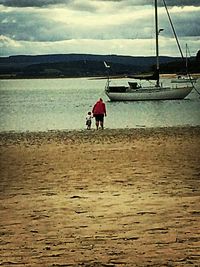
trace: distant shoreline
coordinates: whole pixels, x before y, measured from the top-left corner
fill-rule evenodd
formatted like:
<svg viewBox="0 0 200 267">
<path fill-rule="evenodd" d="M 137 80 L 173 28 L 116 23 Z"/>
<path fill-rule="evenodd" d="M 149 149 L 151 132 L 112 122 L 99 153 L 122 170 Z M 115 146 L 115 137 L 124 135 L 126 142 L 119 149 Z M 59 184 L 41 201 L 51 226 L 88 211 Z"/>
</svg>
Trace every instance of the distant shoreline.
<svg viewBox="0 0 200 267">
<path fill-rule="evenodd" d="M 0 75 L 0 80 L 14 80 L 31 79 L 29 80 L 38 79 L 78 79 L 87 78 L 93 80 L 107 79 L 107 76 L 92 76 L 68 77 L 60 77 L 62 76 L 55 77 L 57 76 L 51 77 L 18 77 L 11 75 Z M 174 73 L 167 73 L 165 74 L 160 74 L 160 78 L 174 78 L 178 75 Z M 113 75 L 115 76 L 110 76 L 110 79 L 117 79 L 128 78 L 124 75 Z M 195 78 L 200 78 L 200 73 L 191 73 L 190 75 Z M 130 79 L 132 79 L 131 77 Z"/>
</svg>

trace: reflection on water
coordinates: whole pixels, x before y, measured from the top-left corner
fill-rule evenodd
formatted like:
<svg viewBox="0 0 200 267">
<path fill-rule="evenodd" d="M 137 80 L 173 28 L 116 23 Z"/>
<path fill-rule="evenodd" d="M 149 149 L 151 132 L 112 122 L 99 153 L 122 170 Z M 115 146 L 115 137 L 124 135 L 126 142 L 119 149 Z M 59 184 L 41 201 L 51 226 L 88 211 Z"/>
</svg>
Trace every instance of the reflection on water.
<svg viewBox="0 0 200 267">
<path fill-rule="evenodd" d="M 0 131 L 40 131 L 70 129 L 85 129 L 85 117 L 87 112 L 91 110 L 93 105 L 99 97 L 102 97 L 106 103 L 108 116 L 106 117 L 105 124 L 106 128 L 124 128 L 168 126 L 200 125 L 200 97 L 194 89 L 185 100 L 161 101 L 127 102 L 110 102 L 106 95 L 104 94 L 105 80 L 92 80 L 84 78 L 80 79 L 47 79 L 25 80 L 2 80 L 0 86 L 0 110 L 1 114 L 0 121 Z M 164 79 L 165 83 L 170 83 L 170 80 Z M 128 82 L 124 78 L 121 83 Z M 119 83 L 119 80 L 114 82 Z M 198 88 L 200 87 L 198 82 Z"/>
</svg>

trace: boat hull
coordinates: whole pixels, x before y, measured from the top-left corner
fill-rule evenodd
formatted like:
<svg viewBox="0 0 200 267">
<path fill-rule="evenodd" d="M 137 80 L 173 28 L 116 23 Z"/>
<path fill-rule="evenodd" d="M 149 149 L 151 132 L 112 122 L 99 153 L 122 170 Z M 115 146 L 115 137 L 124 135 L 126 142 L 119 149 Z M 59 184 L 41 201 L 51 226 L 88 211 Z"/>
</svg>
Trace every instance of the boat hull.
<svg viewBox="0 0 200 267">
<path fill-rule="evenodd" d="M 159 100 L 168 100 L 183 99 L 192 91 L 192 87 L 186 86 L 185 87 L 179 88 L 162 87 L 156 88 L 143 88 L 135 90 L 131 90 L 124 92 L 109 92 L 109 89 L 106 90 L 106 94 L 112 102 L 113 101 L 138 101 Z"/>
</svg>

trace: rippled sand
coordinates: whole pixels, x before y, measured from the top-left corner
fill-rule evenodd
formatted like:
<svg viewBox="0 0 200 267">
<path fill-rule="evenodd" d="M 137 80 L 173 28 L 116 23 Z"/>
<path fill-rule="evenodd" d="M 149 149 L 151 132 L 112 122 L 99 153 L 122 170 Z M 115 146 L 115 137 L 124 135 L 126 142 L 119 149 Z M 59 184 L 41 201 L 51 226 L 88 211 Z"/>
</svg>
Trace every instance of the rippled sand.
<svg viewBox="0 0 200 267">
<path fill-rule="evenodd" d="M 57 266 L 121 266 L 200 266 L 200 134 L 200 127 L 189 128 L 182 128 L 144 129 L 65 132 L 31 133 L 18 134 L 14 133 L 0 134 L 1 153 L 0 204 L 0 266 L 46 266 L 50 267 Z"/>
</svg>

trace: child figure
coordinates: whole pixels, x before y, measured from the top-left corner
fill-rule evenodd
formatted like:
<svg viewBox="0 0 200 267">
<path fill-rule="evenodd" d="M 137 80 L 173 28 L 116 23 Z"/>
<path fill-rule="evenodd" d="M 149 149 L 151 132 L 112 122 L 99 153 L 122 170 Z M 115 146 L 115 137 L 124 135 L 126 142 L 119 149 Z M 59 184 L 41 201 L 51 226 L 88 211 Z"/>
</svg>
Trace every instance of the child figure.
<svg viewBox="0 0 200 267">
<path fill-rule="evenodd" d="M 90 112 L 89 111 L 86 117 L 86 121 L 87 129 L 90 130 L 91 129 L 92 121 L 92 113 Z"/>
</svg>

